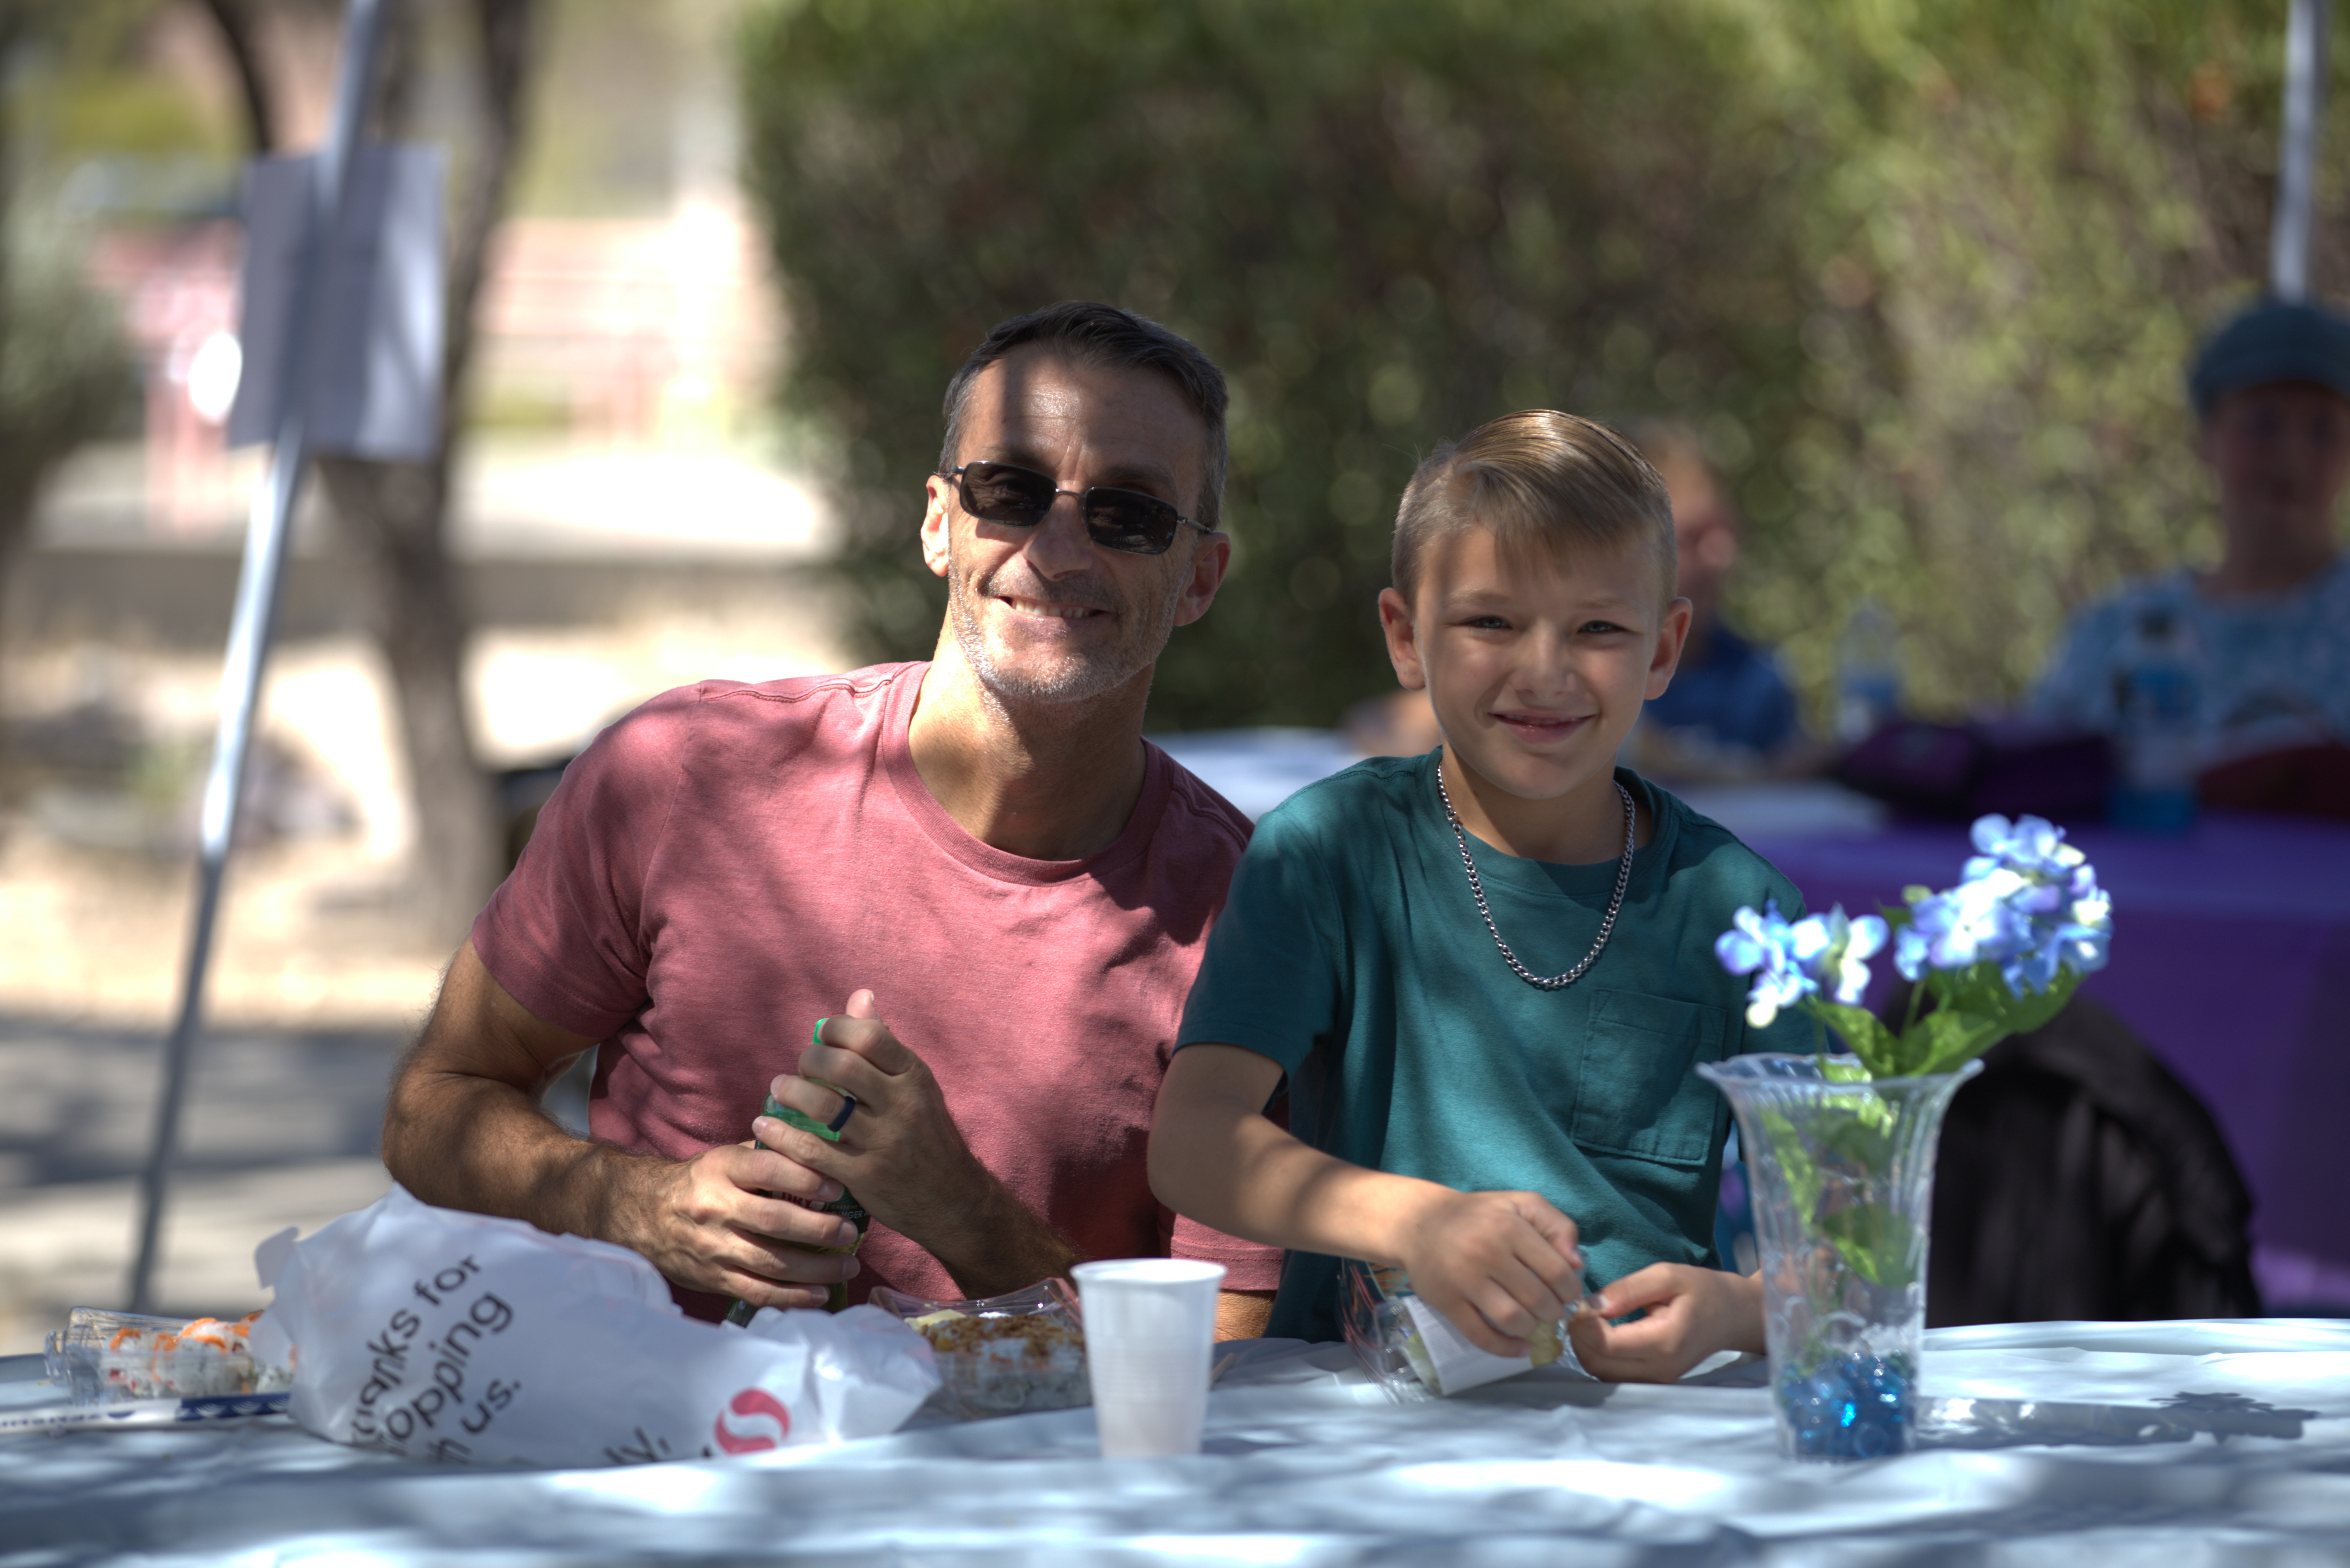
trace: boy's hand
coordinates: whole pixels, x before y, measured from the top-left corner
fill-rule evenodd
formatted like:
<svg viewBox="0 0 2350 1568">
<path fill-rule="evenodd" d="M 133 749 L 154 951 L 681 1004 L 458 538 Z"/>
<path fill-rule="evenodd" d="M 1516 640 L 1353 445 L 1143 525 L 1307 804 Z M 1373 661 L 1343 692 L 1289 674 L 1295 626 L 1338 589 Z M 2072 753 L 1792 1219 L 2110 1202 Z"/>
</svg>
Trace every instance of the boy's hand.
<svg viewBox="0 0 2350 1568">
<path fill-rule="evenodd" d="M 1611 1382 L 1671 1382 L 1715 1351 L 1729 1349 L 1760 1354 L 1765 1349 L 1760 1279 L 1696 1266 L 1659 1263 L 1640 1270 L 1595 1293 L 1568 1324 L 1569 1339 L 1583 1367 L 1596 1376 Z M 1647 1314 L 1634 1322 L 1614 1325 L 1607 1320 L 1643 1308 Z"/>
<path fill-rule="evenodd" d="M 1432 1187 L 1430 1197 L 1409 1220 L 1398 1250 L 1414 1291 L 1442 1313 L 1470 1341 L 1492 1354 L 1513 1357 L 1527 1355 L 1526 1338 L 1541 1324 L 1557 1322 L 1581 1293 L 1581 1257 L 1575 1223 L 1539 1195 L 1529 1192 L 1457 1192 Z"/>
</svg>

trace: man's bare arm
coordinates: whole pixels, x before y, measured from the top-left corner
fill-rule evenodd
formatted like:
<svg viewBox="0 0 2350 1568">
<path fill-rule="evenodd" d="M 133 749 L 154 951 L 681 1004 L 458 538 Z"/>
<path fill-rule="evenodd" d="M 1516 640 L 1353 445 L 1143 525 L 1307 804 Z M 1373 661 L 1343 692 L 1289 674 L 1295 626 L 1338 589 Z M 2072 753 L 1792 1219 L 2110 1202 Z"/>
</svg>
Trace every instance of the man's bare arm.
<svg viewBox="0 0 2350 1568">
<path fill-rule="evenodd" d="M 838 1195 L 839 1184 L 778 1153 L 725 1145 L 681 1163 L 584 1140 L 567 1133 L 540 1109 L 539 1097 L 577 1055 L 596 1044 L 532 1014 L 488 972 L 468 940 L 452 961 L 432 1015 L 395 1076 L 383 1127 L 384 1163 L 407 1189 L 429 1203 L 525 1220 L 549 1231 L 581 1234 L 630 1247 L 680 1285 L 781 1307 L 821 1305 L 827 1285 L 855 1272 L 855 1261 L 806 1250 L 847 1244 L 854 1233 L 847 1222 L 764 1192 L 785 1193 L 822 1200 Z"/>
<path fill-rule="evenodd" d="M 1256 1290 L 1225 1290 L 1219 1293 L 1214 1336 L 1218 1342 L 1263 1337 L 1268 1328 L 1277 1292 Z"/>
</svg>

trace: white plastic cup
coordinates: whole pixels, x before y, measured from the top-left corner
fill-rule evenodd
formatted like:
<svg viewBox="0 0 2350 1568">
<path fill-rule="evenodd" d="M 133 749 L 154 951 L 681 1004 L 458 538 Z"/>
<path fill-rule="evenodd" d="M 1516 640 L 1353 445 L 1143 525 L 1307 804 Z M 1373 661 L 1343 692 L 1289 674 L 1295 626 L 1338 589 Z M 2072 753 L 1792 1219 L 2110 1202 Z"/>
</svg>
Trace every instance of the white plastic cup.
<svg viewBox="0 0 2350 1568">
<path fill-rule="evenodd" d="M 1103 1458 L 1178 1457 L 1198 1452 L 1204 1423 L 1218 1296 L 1225 1268 L 1219 1264 L 1191 1260 L 1146 1258 L 1079 1263 L 1071 1271 L 1081 1295 L 1088 1368 Z"/>
</svg>

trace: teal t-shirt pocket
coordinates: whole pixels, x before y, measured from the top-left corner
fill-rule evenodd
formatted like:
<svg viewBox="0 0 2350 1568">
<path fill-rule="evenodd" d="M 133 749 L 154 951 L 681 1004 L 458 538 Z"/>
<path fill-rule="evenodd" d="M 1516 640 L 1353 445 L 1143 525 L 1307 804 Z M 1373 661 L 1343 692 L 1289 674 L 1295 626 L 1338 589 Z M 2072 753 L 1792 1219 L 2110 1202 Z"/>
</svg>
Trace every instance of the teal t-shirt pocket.
<svg viewBox="0 0 2350 1568">
<path fill-rule="evenodd" d="M 1725 1009 L 1627 990 L 1599 990 L 1594 996 L 1583 1045 L 1570 1137 L 1588 1152 L 1622 1155 L 1680 1166 L 1702 1166 L 1710 1157 L 1717 1126 L 1720 1096 L 1692 1069 L 1722 1054 L 1729 1021 Z"/>
</svg>

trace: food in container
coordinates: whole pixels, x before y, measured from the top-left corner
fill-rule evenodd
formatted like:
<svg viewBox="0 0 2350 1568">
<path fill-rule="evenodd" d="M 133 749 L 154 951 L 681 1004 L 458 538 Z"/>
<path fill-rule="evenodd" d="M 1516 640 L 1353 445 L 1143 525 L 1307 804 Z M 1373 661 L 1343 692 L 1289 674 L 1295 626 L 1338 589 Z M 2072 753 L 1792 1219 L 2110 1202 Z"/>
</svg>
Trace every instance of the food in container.
<svg viewBox="0 0 2350 1568">
<path fill-rule="evenodd" d="M 943 1385 L 926 1408 L 935 1415 L 963 1420 L 1080 1407 L 1091 1403 L 1081 1316 L 1076 1293 L 1067 1282 L 1056 1277 L 1009 1294 L 977 1300 L 926 1301 L 883 1286 L 871 1292 L 870 1301 L 920 1330 L 931 1345 Z"/>
<path fill-rule="evenodd" d="M 277 1392 L 291 1388 L 293 1370 L 255 1358 L 248 1337 L 260 1312 L 234 1320 L 167 1318 L 79 1307 L 71 1310 L 67 1328 L 47 1335 L 47 1358 L 50 1377 L 68 1382 L 75 1405 Z"/>
</svg>

